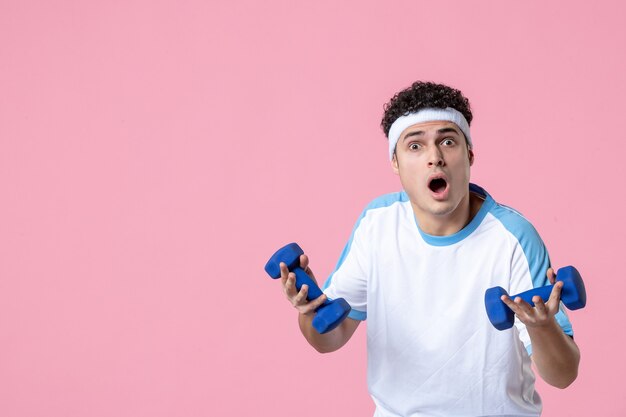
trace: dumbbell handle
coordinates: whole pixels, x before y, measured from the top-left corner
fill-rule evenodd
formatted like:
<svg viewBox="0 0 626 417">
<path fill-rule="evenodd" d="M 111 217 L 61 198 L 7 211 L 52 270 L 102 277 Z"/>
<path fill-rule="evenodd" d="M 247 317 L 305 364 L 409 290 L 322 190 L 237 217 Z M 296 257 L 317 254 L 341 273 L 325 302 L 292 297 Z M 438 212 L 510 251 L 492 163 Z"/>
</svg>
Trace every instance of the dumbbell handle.
<svg viewBox="0 0 626 417">
<path fill-rule="evenodd" d="M 521 298 L 533 307 L 536 306 L 532 300 L 533 296 L 540 296 L 545 303 L 549 298 L 553 289 L 554 285 L 548 285 L 546 286 L 536 288 L 523 292 L 519 294 L 510 296 L 513 301 L 517 297 Z"/>
<path fill-rule="evenodd" d="M 321 296 L 323 293 L 319 287 L 311 277 L 300 267 L 296 267 L 291 270 L 296 276 L 296 281 L 295 283 L 297 291 L 300 291 L 301 287 L 306 284 L 308 287 L 307 300 L 311 301 Z M 327 300 L 324 304 L 328 303 Z"/>
</svg>

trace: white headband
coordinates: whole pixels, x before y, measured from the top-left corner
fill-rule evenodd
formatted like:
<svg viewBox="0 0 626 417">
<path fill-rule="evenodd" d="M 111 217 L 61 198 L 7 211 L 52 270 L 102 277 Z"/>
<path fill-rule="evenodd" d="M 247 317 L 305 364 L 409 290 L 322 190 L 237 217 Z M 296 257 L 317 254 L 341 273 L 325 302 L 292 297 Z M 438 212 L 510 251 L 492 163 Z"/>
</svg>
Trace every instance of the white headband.
<svg viewBox="0 0 626 417">
<path fill-rule="evenodd" d="M 388 134 L 389 144 L 389 158 L 392 160 L 396 146 L 402 132 L 407 128 L 415 124 L 433 121 L 447 121 L 455 123 L 459 127 L 466 137 L 469 147 L 472 148 L 472 144 L 469 126 L 465 118 L 460 112 L 455 109 L 449 107 L 444 109 L 438 108 L 426 108 L 410 114 L 404 115 L 395 120 L 390 129 Z"/>
</svg>

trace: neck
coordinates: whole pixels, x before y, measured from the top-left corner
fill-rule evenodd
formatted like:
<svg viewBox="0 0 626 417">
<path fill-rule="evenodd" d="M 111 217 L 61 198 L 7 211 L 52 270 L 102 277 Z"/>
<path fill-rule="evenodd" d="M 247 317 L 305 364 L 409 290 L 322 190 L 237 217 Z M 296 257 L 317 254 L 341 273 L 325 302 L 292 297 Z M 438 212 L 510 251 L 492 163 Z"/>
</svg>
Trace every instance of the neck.
<svg viewBox="0 0 626 417">
<path fill-rule="evenodd" d="M 424 233 L 435 236 L 447 236 L 455 234 L 464 228 L 474 217 L 479 211 L 483 201 L 479 196 L 468 192 L 458 205 L 452 212 L 440 215 L 422 213 L 418 215 L 419 211 L 413 206 L 413 210 L 420 228 Z"/>
</svg>

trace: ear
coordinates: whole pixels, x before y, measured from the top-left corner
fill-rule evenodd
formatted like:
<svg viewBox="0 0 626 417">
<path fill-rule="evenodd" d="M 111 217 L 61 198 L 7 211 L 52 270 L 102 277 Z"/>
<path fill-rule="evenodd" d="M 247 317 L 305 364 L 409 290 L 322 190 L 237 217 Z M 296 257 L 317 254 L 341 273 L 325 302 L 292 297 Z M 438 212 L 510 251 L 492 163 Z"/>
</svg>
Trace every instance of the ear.
<svg viewBox="0 0 626 417">
<path fill-rule="evenodd" d="M 394 152 L 391 162 L 393 172 L 397 175 L 399 174 L 399 165 L 397 159 L 396 153 Z"/>
<path fill-rule="evenodd" d="M 468 149 L 468 154 L 470 166 L 472 166 L 474 162 L 474 153 L 472 149 Z"/>
</svg>

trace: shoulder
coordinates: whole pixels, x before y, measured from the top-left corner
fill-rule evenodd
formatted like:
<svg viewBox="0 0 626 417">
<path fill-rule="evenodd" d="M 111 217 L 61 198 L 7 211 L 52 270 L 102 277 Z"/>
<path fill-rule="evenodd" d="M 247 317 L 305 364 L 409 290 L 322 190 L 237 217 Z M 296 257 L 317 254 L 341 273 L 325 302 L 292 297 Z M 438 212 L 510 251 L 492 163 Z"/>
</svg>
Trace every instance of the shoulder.
<svg viewBox="0 0 626 417">
<path fill-rule="evenodd" d="M 398 192 L 388 193 L 375 198 L 368 203 L 362 211 L 358 221 L 359 222 L 365 217 L 371 214 L 387 211 L 400 208 L 402 204 L 409 201 L 408 195 L 403 190 Z"/>
<path fill-rule="evenodd" d="M 520 212 L 508 206 L 496 202 L 491 209 L 490 214 L 494 216 L 497 221 L 521 243 L 524 241 L 532 242 L 540 239 L 538 232 L 528 219 L 523 216 Z"/>
<path fill-rule="evenodd" d="M 367 230 L 371 233 L 373 227 L 377 229 L 390 222 L 394 222 L 401 218 L 405 217 L 405 213 L 407 209 L 406 205 L 409 201 L 408 195 L 403 191 L 385 194 L 375 198 L 368 203 L 362 211 L 355 224 L 353 230 L 353 234 L 358 230 Z"/>
<path fill-rule="evenodd" d="M 513 275 L 518 275 L 524 278 L 524 284 L 519 289 L 522 291 L 531 288 L 545 285 L 546 275 L 546 271 L 550 265 L 549 255 L 546 247 L 538 232 L 528 219 L 523 216 L 520 212 L 508 206 L 498 203 L 494 201 L 489 211 L 492 221 L 499 224 L 508 241 L 512 244 L 513 254 L 511 258 Z"/>
<path fill-rule="evenodd" d="M 545 277 L 545 272 L 550 263 L 547 249 L 536 228 L 521 213 L 514 209 L 505 205 L 499 203 L 495 203 L 489 212 L 501 226 L 503 230 L 507 233 L 509 240 L 513 245 L 519 255 L 523 254 L 532 276 L 533 282 L 542 282 Z"/>
<path fill-rule="evenodd" d="M 495 201 L 483 188 L 475 184 L 470 184 L 470 190 L 485 200 L 483 204 L 484 209 L 480 211 L 489 213 L 492 222 L 496 222 L 512 237 L 523 246 L 544 245 L 536 229 L 526 217 L 514 208 Z"/>
<path fill-rule="evenodd" d="M 392 206 L 398 203 L 402 203 L 410 201 L 409 200 L 408 196 L 404 191 L 400 191 L 382 195 L 376 198 L 369 202 L 364 211 L 376 209 L 385 208 Z"/>
</svg>

